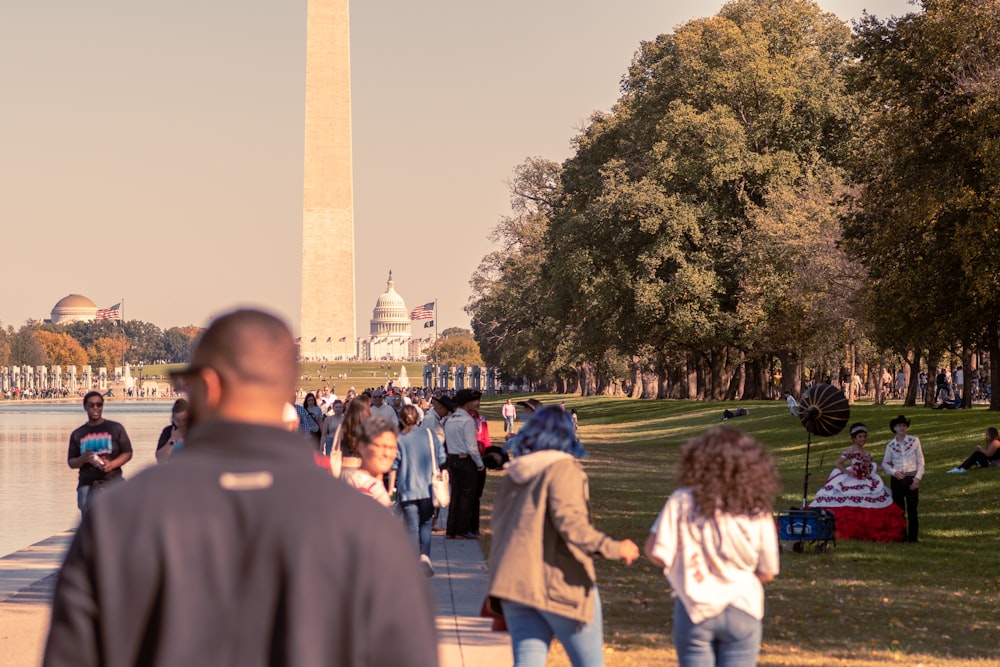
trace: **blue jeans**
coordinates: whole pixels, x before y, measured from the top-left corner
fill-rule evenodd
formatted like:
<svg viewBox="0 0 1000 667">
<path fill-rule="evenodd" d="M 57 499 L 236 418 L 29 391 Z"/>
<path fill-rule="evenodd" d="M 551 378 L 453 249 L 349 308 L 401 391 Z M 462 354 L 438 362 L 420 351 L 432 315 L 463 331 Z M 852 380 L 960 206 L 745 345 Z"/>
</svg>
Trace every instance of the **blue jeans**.
<svg viewBox="0 0 1000 667">
<path fill-rule="evenodd" d="M 584 624 L 574 620 L 505 599 L 501 601 L 505 620 L 511 636 L 515 667 L 544 667 L 552 637 L 557 637 L 567 653 L 573 667 L 604 667 L 603 646 L 603 616 L 600 596 L 595 586 L 594 591 L 594 619 L 589 623 Z"/>
<path fill-rule="evenodd" d="M 77 489 L 77 498 L 78 508 L 83 515 L 87 505 L 91 488 L 88 484 L 85 486 L 79 486 Z"/>
<path fill-rule="evenodd" d="M 762 622 L 739 609 L 729 606 L 719 615 L 696 624 L 692 622 L 679 598 L 674 605 L 673 637 L 680 667 L 752 667 L 756 665 L 762 637 Z"/>
<path fill-rule="evenodd" d="M 507 432 L 512 433 L 514 432 L 514 417 L 504 417 L 504 432 L 507 433 Z"/>
<path fill-rule="evenodd" d="M 412 541 L 415 547 L 421 555 L 425 555 L 429 557 L 431 545 L 431 529 L 434 510 L 432 498 L 404 501 L 399 504 Z"/>
</svg>

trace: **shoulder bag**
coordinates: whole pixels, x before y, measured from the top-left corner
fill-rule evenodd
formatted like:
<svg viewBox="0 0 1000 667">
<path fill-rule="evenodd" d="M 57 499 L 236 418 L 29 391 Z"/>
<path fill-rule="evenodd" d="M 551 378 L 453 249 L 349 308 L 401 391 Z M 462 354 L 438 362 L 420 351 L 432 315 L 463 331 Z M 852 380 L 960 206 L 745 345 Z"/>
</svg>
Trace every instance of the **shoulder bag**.
<svg viewBox="0 0 1000 667">
<path fill-rule="evenodd" d="M 433 468 L 431 485 L 433 505 L 437 508 L 449 507 L 450 502 L 450 484 L 449 475 L 447 469 L 441 470 L 437 464 L 432 433 L 428 430 L 428 439 L 432 457 L 432 462 Z"/>
<path fill-rule="evenodd" d="M 335 433 L 329 458 L 331 471 L 332 475 L 339 478 L 341 476 L 342 464 L 341 432 L 342 424 L 339 424 Z"/>
</svg>

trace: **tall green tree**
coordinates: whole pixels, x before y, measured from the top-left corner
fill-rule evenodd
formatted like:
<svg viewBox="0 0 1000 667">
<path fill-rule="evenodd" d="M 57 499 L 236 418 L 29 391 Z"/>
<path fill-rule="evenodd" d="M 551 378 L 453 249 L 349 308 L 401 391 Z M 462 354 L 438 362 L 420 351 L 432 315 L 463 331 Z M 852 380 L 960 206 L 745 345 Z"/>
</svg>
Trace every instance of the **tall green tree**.
<svg viewBox="0 0 1000 667">
<path fill-rule="evenodd" d="M 502 217 L 490 237 L 499 248 L 485 256 L 470 281 L 472 297 L 466 310 L 471 317 L 474 334 L 486 363 L 500 368 L 508 378 L 525 376 L 536 381 L 551 374 L 554 366 L 559 366 L 558 349 L 564 336 L 547 337 L 547 323 L 551 323 L 548 287 L 542 279 L 541 267 L 546 251 L 546 232 L 552 212 L 559 201 L 561 167 L 556 163 L 538 158 L 529 158 L 515 168 L 508 185 L 510 191 L 512 215 Z"/>
<path fill-rule="evenodd" d="M 926 0 L 922 12 L 884 21 L 868 16 L 858 25 L 858 64 L 854 82 L 866 101 L 865 123 L 859 127 L 854 165 L 857 179 L 863 184 L 855 213 L 844 223 L 848 249 L 861 258 L 868 273 L 866 296 L 873 311 L 878 303 L 886 316 L 873 320 L 877 337 L 896 349 L 924 350 L 931 356 L 956 345 L 984 344 L 994 359 L 1000 358 L 1000 294 L 994 260 L 1000 250 L 1000 170 L 998 70 L 1000 59 L 1000 3 L 960 0 Z M 994 382 L 1000 380 L 1000 368 L 993 364 Z M 990 409 L 1000 409 L 1000 397 L 995 397 Z"/>
<path fill-rule="evenodd" d="M 551 283 L 560 323 L 574 331 L 575 354 L 584 359 L 600 359 L 607 350 L 626 355 L 645 348 L 655 350 L 659 367 L 676 360 L 678 348 L 694 354 L 701 395 L 722 399 L 730 389 L 734 364 L 745 355 L 769 353 L 768 323 L 777 317 L 785 324 L 794 317 L 803 262 L 788 260 L 813 252 L 839 230 L 837 203 L 821 190 L 822 185 L 844 187 L 837 164 L 856 112 L 841 75 L 850 55 L 850 32 L 840 20 L 806 0 L 739 0 L 726 5 L 716 17 L 693 21 L 641 47 L 623 83 L 623 96 L 610 114 L 598 114 L 577 140 L 577 152 L 563 168 L 563 195 L 550 223 L 544 277 Z M 812 225 L 827 231 L 808 248 L 768 227 L 789 224 L 788 203 L 796 201 L 812 206 Z"/>
<path fill-rule="evenodd" d="M 10 363 L 14 365 L 24 365 L 35 366 L 47 364 L 45 351 L 34 334 L 38 327 L 38 322 L 29 320 L 16 332 L 9 336 L 10 354 Z"/>
</svg>

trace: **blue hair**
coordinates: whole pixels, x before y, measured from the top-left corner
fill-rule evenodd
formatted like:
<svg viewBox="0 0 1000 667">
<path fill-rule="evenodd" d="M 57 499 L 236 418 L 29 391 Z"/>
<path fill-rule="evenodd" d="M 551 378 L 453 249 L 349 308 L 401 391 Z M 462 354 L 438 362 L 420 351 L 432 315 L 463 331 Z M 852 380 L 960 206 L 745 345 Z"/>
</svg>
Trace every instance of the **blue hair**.
<svg viewBox="0 0 1000 667">
<path fill-rule="evenodd" d="M 553 450 L 569 453 L 578 458 L 586 458 L 587 454 L 582 444 L 577 440 L 572 420 L 568 412 L 558 406 L 546 406 L 534 412 L 518 432 L 511 440 L 510 447 L 518 456 L 545 450 Z"/>
</svg>

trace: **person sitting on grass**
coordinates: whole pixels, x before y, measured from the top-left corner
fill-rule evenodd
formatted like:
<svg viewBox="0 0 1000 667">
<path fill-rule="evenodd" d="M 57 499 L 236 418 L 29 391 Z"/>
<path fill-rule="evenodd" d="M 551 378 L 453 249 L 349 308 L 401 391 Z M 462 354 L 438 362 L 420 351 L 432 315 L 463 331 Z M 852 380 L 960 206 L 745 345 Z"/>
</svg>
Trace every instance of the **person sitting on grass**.
<svg viewBox="0 0 1000 667">
<path fill-rule="evenodd" d="M 938 405 L 933 409 L 961 409 L 963 406 L 963 401 L 962 397 L 956 394 L 953 399 L 948 399 L 947 397 Z"/>
<path fill-rule="evenodd" d="M 1000 437 L 996 428 L 991 427 L 986 430 L 985 435 L 987 446 L 977 445 L 976 448 L 968 458 L 959 466 L 947 471 L 949 474 L 960 473 L 964 473 L 973 467 L 978 467 L 982 468 L 1000 466 Z"/>
</svg>

